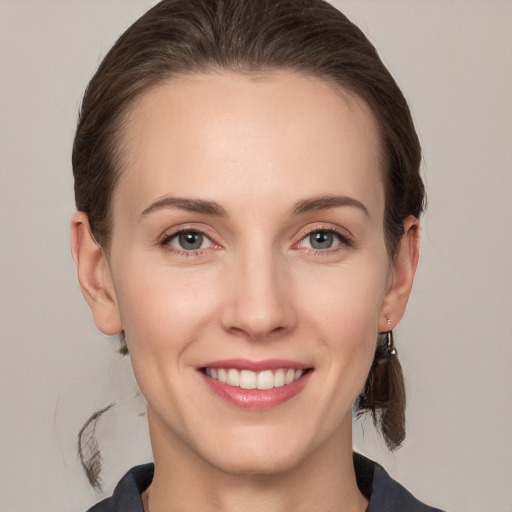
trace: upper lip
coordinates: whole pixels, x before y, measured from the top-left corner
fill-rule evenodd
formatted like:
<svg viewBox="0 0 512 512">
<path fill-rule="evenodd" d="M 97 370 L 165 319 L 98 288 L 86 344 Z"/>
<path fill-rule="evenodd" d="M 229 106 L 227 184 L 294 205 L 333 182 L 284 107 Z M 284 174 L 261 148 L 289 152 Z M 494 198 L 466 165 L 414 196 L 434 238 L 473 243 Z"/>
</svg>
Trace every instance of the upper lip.
<svg viewBox="0 0 512 512">
<path fill-rule="evenodd" d="M 249 370 L 254 372 L 258 372 L 266 370 L 273 370 L 282 368 L 305 369 L 303 370 L 310 368 L 311 366 L 297 361 L 286 359 L 268 359 L 256 361 L 245 359 L 226 359 L 224 360 L 218 360 L 210 362 L 200 366 L 199 369 L 204 368 L 232 368 L 240 370 Z"/>
</svg>

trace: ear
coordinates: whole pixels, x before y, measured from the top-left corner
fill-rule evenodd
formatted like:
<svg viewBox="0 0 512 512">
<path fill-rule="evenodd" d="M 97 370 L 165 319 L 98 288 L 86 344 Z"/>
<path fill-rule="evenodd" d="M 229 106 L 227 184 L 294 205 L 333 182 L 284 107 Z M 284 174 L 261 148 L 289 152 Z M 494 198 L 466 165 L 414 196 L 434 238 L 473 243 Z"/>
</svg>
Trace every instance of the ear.
<svg viewBox="0 0 512 512">
<path fill-rule="evenodd" d="M 116 297 L 114 284 L 107 258 L 103 250 L 94 239 L 91 232 L 87 215 L 83 212 L 74 212 L 71 223 L 71 250 L 81 291 L 92 312 L 94 321 L 99 330 L 108 335 L 119 334 L 123 329 Z"/>
<path fill-rule="evenodd" d="M 381 307 L 378 325 L 378 332 L 384 332 L 389 331 L 395 327 L 403 316 L 409 297 L 411 291 L 419 257 L 419 222 L 415 217 L 409 216 L 404 222 L 404 233 L 400 241 L 397 251 L 392 260 L 391 265 L 391 273 L 389 286 Z"/>
</svg>

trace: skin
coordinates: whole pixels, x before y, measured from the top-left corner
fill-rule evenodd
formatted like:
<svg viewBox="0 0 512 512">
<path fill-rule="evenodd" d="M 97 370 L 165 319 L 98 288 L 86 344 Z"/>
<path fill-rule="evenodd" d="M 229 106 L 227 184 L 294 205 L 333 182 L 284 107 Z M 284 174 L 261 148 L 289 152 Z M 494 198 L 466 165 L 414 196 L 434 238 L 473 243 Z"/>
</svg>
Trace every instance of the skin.
<svg viewBox="0 0 512 512">
<path fill-rule="evenodd" d="M 72 219 L 72 251 L 81 287 L 99 330 L 110 335 L 125 331 L 135 376 L 147 403 L 149 425 L 156 469 L 154 481 L 143 497 L 152 511 L 274 511 L 365 511 L 367 502 L 357 489 L 352 462 L 352 405 L 368 376 L 378 333 L 392 329 L 402 317 L 409 295 L 418 258 L 418 222 L 412 216 L 404 221 L 405 234 L 393 259 L 386 252 L 383 229 L 384 197 L 378 128 L 366 104 L 356 96 L 315 79 L 284 72 L 260 76 L 230 73 L 204 74 L 176 78 L 145 93 L 132 107 L 123 139 L 122 175 L 113 196 L 113 233 L 108 255 L 93 242 L 85 215 L 78 211 Z M 256 359 L 285 358 L 301 362 L 313 369 L 303 390 L 289 401 L 265 411 L 236 408 L 211 392 L 197 368 L 207 362 L 234 358 Z M 203 247 L 198 250 L 184 250 L 173 235 L 178 228 L 204 232 Z M 223 212 L 189 211 L 183 203 L 162 205 L 170 197 L 214 202 Z M 298 210 L 298 203 L 334 196 L 350 198 L 349 203 Z M 311 246 L 310 233 L 333 231 L 331 247 L 316 249 Z"/>
</svg>

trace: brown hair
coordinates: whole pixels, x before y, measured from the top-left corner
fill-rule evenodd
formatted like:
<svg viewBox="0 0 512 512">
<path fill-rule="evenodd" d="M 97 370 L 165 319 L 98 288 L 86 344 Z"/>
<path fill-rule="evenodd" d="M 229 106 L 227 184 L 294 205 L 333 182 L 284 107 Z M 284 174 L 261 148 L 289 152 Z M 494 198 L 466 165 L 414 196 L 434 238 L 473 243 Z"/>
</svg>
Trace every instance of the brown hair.
<svg viewBox="0 0 512 512">
<path fill-rule="evenodd" d="M 399 88 L 366 36 L 339 11 L 322 0 L 162 0 L 123 33 L 103 60 L 85 92 L 74 143 L 72 159 L 75 182 L 76 207 L 88 215 L 93 236 L 105 250 L 109 249 L 111 223 L 110 212 L 111 197 L 121 170 L 122 138 L 126 116 L 134 100 L 150 88 L 173 76 L 199 72 L 222 71 L 254 72 L 286 69 L 315 77 L 355 93 L 368 104 L 379 125 L 384 165 L 385 195 L 384 233 L 388 252 L 393 257 L 403 232 L 403 222 L 410 214 L 419 218 L 424 206 L 424 188 L 419 172 L 421 149 L 408 106 Z M 393 449 L 399 446 L 405 435 L 405 397 L 402 373 L 398 359 L 387 354 L 379 337 L 375 358 L 365 389 L 356 404 L 357 412 L 370 411 L 381 428 L 386 443 Z"/>
</svg>

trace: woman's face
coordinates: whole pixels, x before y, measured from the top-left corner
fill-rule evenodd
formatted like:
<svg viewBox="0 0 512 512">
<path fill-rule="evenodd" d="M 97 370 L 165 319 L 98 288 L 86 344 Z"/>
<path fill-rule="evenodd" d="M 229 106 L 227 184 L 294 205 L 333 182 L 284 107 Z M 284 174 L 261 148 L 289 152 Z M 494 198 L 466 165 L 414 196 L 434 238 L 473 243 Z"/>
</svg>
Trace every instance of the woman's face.
<svg viewBox="0 0 512 512">
<path fill-rule="evenodd" d="M 136 378 L 148 405 L 148 414 L 154 445 L 200 459 L 224 471 L 242 473 L 267 473 L 287 469 L 324 448 L 350 442 L 352 404 L 364 385 L 373 357 L 377 333 L 388 329 L 387 317 L 395 324 L 403 312 L 395 303 L 395 266 L 386 253 L 383 230 L 384 194 L 377 125 L 367 106 L 351 93 L 338 91 L 318 80 L 287 72 L 262 76 L 223 73 L 186 76 L 169 81 L 146 93 L 132 108 L 122 143 L 122 174 L 113 196 L 113 233 L 108 265 L 111 306 L 117 314 L 95 316 L 101 330 L 111 333 L 124 328 Z"/>
</svg>

